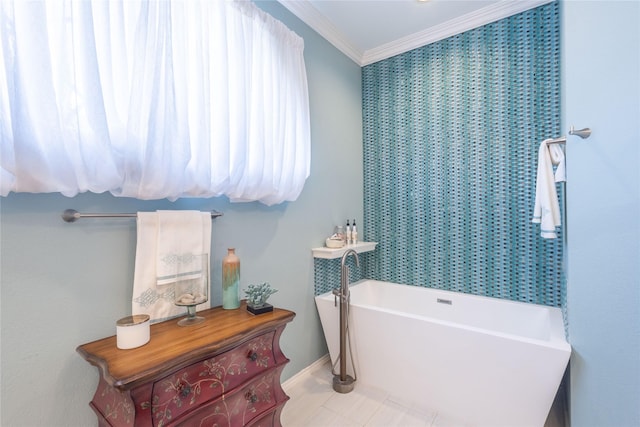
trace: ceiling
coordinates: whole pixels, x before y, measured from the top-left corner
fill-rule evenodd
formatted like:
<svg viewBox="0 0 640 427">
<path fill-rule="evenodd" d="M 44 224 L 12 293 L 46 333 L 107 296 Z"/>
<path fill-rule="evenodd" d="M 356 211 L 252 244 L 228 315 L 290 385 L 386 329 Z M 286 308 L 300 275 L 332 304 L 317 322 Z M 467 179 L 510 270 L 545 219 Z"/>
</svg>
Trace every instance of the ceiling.
<svg viewBox="0 0 640 427">
<path fill-rule="evenodd" d="M 427 1 L 409 0 L 277 0 L 284 6 L 359 65 L 364 66 L 416 48 L 510 16 L 547 3 L 554 0 L 431 0 Z"/>
</svg>

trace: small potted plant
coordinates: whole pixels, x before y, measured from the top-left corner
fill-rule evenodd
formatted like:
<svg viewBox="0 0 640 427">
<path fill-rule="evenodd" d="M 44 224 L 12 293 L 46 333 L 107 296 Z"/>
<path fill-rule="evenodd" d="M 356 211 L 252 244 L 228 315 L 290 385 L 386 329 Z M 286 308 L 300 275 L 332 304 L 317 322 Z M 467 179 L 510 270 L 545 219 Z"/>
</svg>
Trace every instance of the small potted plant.
<svg viewBox="0 0 640 427">
<path fill-rule="evenodd" d="M 273 306 L 267 303 L 266 302 L 270 295 L 278 291 L 272 287 L 266 282 L 259 285 L 250 284 L 246 290 L 244 291 L 247 297 L 247 310 L 253 314 L 259 314 L 273 311 Z"/>
</svg>

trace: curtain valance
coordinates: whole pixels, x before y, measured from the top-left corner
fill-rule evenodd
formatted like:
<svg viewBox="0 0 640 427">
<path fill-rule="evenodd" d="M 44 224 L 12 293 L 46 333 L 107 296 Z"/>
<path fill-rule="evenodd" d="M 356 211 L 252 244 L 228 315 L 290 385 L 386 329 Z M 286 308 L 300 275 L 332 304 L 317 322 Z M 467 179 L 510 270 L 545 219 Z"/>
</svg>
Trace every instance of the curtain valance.
<svg viewBox="0 0 640 427">
<path fill-rule="evenodd" d="M 59 192 L 69 197 L 87 191 L 144 199 L 226 196 L 235 201 L 260 201 L 269 205 L 297 198 L 309 173 L 310 143 L 308 94 L 302 39 L 249 1 L 187 0 L 118 0 L 8 1 L 0 2 L 0 75 L 1 195 L 13 192 Z"/>
</svg>

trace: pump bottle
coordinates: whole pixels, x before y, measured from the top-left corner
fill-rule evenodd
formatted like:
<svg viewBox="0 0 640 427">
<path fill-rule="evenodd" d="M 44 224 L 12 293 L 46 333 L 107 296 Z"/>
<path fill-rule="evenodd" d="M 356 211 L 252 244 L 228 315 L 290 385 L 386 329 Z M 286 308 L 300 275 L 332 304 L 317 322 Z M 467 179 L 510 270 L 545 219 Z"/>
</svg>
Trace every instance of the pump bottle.
<svg viewBox="0 0 640 427">
<path fill-rule="evenodd" d="M 353 223 L 353 225 L 351 231 L 351 243 L 355 245 L 356 244 L 357 244 L 358 239 L 358 235 L 356 226 L 356 222 L 354 218 Z"/>
</svg>

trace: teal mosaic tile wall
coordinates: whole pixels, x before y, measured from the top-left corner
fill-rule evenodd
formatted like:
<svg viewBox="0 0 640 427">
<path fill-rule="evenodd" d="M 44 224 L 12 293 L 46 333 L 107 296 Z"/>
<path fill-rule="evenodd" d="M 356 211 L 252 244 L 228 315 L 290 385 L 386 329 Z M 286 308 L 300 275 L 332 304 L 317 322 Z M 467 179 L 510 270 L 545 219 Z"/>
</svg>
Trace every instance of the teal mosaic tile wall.
<svg viewBox="0 0 640 427">
<path fill-rule="evenodd" d="M 560 136 L 560 42 L 558 4 L 554 2 L 363 68 L 364 168 L 364 220 L 362 233 L 368 241 L 378 241 L 378 247 L 364 265 L 362 274 L 368 278 L 563 307 L 566 287 L 563 272 L 563 229 L 556 240 L 543 240 L 539 234 L 539 225 L 531 223 L 535 192 L 535 176 L 539 143 L 545 138 Z M 327 268 L 316 266 L 316 284 L 319 276 Z M 559 183 L 558 188 L 562 206 L 564 195 Z"/>
<path fill-rule="evenodd" d="M 314 261 L 314 287 L 315 295 L 320 295 L 340 287 L 341 283 L 341 258 L 337 259 L 320 259 L 316 258 Z M 353 256 L 349 255 L 344 263 L 349 267 L 349 284 L 366 277 L 365 272 L 369 266 L 373 266 L 377 260 L 374 252 L 358 253 L 359 261 L 359 266 L 357 265 Z"/>
</svg>

